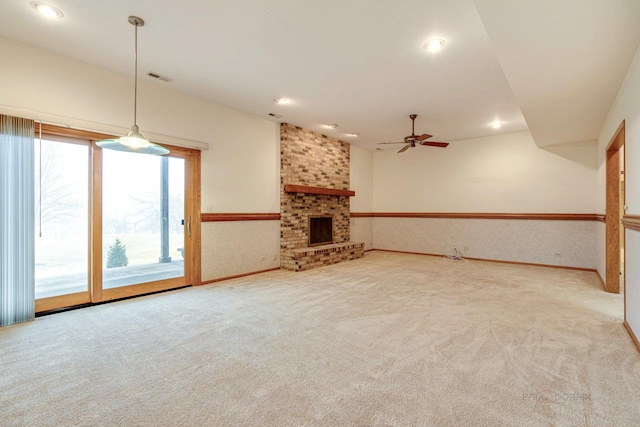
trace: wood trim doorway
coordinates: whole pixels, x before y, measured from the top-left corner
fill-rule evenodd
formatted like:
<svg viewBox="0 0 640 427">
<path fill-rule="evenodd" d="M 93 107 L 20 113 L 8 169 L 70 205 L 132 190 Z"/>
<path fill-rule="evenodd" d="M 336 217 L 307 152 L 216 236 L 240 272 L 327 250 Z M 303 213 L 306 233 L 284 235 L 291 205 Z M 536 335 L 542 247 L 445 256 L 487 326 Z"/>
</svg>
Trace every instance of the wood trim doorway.
<svg viewBox="0 0 640 427">
<path fill-rule="evenodd" d="M 623 120 L 608 145 L 606 151 L 606 270 L 605 291 L 613 293 L 620 293 L 620 283 L 625 280 L 621 270 L 621 256 L 624 240 L 621 236 L 621 219 L 625 202 L 621 176 L 624 172 L 625 121 Z"/>
</svg>

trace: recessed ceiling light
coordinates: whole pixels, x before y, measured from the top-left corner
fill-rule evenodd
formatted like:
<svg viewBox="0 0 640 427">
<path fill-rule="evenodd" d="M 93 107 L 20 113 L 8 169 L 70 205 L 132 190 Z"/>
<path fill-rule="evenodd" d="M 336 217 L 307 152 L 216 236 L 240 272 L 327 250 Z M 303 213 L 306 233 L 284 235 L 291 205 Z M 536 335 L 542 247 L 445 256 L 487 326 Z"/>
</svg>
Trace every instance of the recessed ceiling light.
<svg viewBox="0 0 640 427">
<path fill-rule="evenodd" d="M 274 98 L 274 103 L 278 104 L 279 105 L 286 104 L 290 101 L 286 98 L 282 98 L 280 97 L 278 98 Z"/>
<path fill-rule="evenodd" d="M 353 137 L 357 138 L 359 135 L 359 133 L 347 133 L 347 136 Z"/>
<path fill-rule="evenodd" d="M 55 19 L 60 19 L 64 16 L 61 10 L 51 5 L 42 2 L 36 1 L 31 1 L 30 6 L 39 13 L 44 16 L 48 18 Z"/>
<path fill-rule="evenodd" d="M 336 129 L 338 126 L 338 124 L 329 124 L 325 125 L 327 128 Z"/>
<path fill-rule="evenodd" d="M 423 48 L 429 52 L 434 53 L 440 50 L 444 47 L 445 43 L 446 42 L 442 39 L 436 38 L 438 39 L 431 39 L 424 43 Z"/>
<path fill-rule="evenodd" d="M 501 127 L 502 125 L 502 123 L 498 120 L 496 120 L 492 122 L 491 121 L 490 125 L 492 128 L 497 129 Z"/>
</svg>

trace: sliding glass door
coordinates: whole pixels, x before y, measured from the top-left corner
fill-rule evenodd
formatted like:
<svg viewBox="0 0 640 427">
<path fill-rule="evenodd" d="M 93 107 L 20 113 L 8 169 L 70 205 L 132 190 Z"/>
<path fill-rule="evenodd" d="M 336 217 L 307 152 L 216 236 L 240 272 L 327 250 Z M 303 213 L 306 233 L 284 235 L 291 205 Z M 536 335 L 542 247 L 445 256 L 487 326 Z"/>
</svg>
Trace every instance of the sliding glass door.
<svg viewBox="0 0 640 427">
<path fill-rule="evenodd" d="M 50 126 L 45 129 L 53 132 L 36 141 L 36 236 L 36 312 L 87 303 L 111 300 L 189 285 L 199 281 L 198 263 L 199 241 L 192 232 L 199 230 L 199 176 L 200 158 L 199 151 L 173 147 L 169 156 L 155 156 L 99 149 L 92 141 L 107 136 L 80 131 L 67 136 L 68 129 Z"/>
</svg>

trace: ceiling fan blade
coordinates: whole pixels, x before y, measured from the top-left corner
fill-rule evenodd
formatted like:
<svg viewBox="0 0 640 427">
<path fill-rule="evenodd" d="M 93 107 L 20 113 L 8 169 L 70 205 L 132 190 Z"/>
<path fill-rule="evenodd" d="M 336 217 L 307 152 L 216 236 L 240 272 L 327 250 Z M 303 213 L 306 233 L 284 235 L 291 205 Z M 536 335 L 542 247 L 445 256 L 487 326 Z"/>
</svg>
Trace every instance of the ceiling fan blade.
<svg viewBox="0 0 640 427">
<path fill-rule="evenodd" d="M 420 142 L 421 145 L 426 146 L 440 147 L 443 148 L 448 146 L 450 144 L 445 142 L 428 141 L 426 142 Z"/>
<path fill-rule="evenodd" d="M 405 137 L 403 142 L 382 142 L 378 144 L 399 144 L 403 143 L 408 144 L 397 152 L 402 153 L 411 147 L 415 147 L 417 143 L 423 145 L 433 146 L 440 147 L 444 147 L 448 146 L 448 143 L 436 142 L 432 142 L 428 143 L 422 141 L 425 141 L 433 136 L 429 134 L 415 135 L 415 120 L 417 116 L 416 114 L 412 114 L 409 116 L 412 121 L 412 131 L 411 135 Z"/>
<path fill-rule="evenodd" d="M 398 151 L 398 153 L 401 153 L 405 151 L 412 146 L 410 145 L 412 144 L 409 144 L 407 145 Z"/>
<path fill-rule="evenodd" d="M 414 138 L 418 141 L 422 141 L 432 137 L 432 135 L 427 134 L 423 134 L 419 136 L 417 136 Z"/>
</svg>

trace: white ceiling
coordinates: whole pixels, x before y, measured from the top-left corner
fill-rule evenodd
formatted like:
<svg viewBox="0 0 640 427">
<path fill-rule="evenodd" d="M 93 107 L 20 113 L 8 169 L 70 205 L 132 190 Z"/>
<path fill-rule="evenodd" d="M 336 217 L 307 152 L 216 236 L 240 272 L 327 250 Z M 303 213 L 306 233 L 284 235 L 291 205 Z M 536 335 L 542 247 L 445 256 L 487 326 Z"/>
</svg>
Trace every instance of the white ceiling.
<svg viewBox="0 0 640 427">
<path fill-rule="evenodd" d="M 32 45 L 85 62 L 132 75 L 133 27 L 126 21 L 129 15 L 141 16 L 147 24 L 139 30 L 139 68 L 142 79 L 149 70 L 174 80 L 158 84 L 271 120 L 284 121 L 333 136 L 362 147 L 392 149 L 396 146 L 378 146 L 378 142 L 400 140 L 411 131 L 410 113 L 417 113 L 416 133 L 431 133 L 435 141 L 449 141 L 529 129 L 540 146 L 596 139 L 640 40 L 640 0 L 405 0 L 383 1 L 361 0 L 122 0 L 100 1 L 78 0 L 47 0 L 65 13 L 64 20 L 48 21 L 34 13 L 27 0 L 0 1 L 0 36 Z M 446 39 L 445 48 L 436 54 L 428 54 L 421 45 L 434 36 Z M 280 107 L 272 99 L 284 96 L 292 101 Z M 499 131 L 488 126 L 496 118 L 505 124 Z M 322 128 L 322 124 L 338 123 L 336 130 Z M 271 119 L 267 113 L 282 114 L 282 119 Z M 354 132 L 361 134 L 356 140 L 345 134 Z"/>
</svg>

